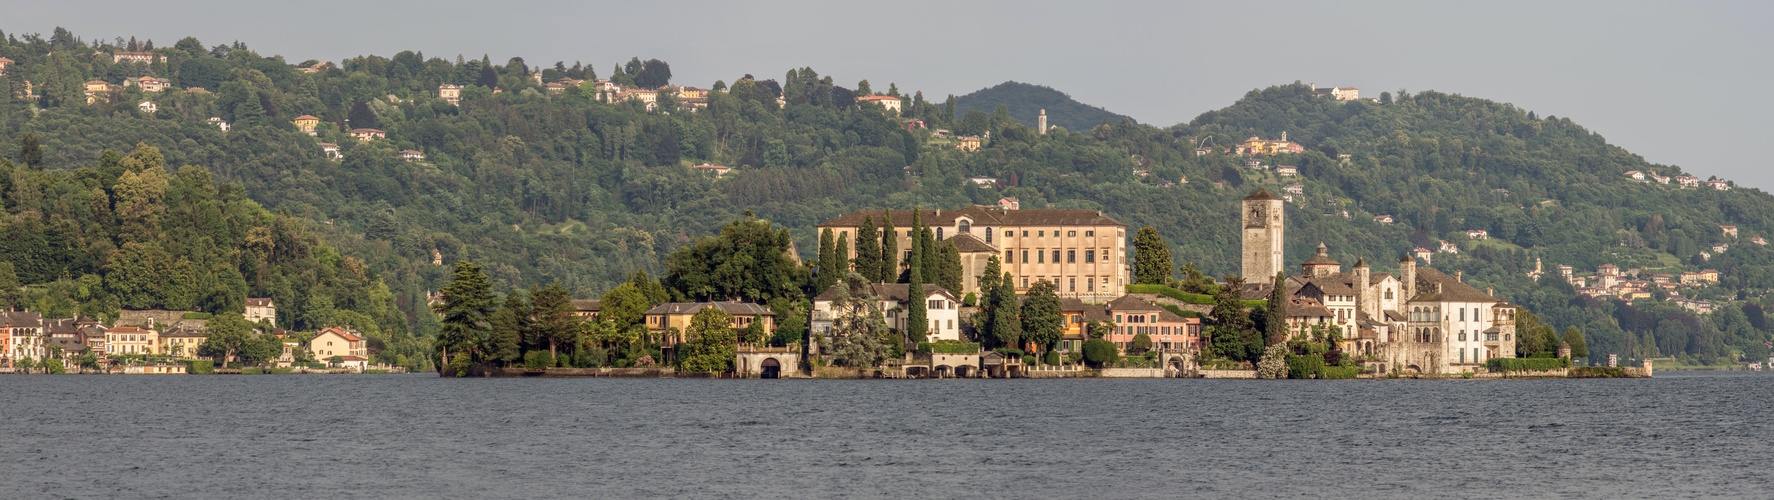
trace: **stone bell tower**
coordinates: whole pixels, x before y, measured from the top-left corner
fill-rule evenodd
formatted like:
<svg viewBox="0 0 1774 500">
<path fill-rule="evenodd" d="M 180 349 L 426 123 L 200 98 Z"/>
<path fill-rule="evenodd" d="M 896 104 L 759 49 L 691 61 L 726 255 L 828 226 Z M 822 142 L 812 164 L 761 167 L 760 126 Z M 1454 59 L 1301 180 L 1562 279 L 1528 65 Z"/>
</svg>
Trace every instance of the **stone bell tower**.
<svg viewBox="0 0 1774 500">
<path fill-rule="evenodd" d="M 1047 120 L 1047 116 L 1044 109 L 1041 109 L 1038 118 L 1038 129 L 1040 134 L 1045 135 L 1048 129 Z"/>
<path fill-rule="evenodd" d="M 1242 273 L 1247 283 L 1265 283 L 1273 280 L 1276 274 L 1283 269 L 1284 257 L 1284 200 L 1262 188 L 1243 198 L 1241 222 L 1243 230 L 1242 257 Z"/>
</svg>

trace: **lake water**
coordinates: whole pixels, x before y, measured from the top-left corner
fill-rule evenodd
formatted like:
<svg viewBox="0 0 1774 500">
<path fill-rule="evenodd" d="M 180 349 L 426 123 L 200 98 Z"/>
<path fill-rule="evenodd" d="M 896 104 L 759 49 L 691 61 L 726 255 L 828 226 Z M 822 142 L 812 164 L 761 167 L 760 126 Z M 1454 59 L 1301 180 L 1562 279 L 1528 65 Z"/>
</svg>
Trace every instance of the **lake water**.
<svg viewBox="0 0 1774 500">
<path fill-rule="evenodd" d="M 848 380 L 444 379 L 429 375 L 257 376 L 11 376 L 0 378 L 0 498 L 218 498 L 883 497 L 1186 498 L 1465 497 L 1469 498 L 1774 497 L 1774 373 L 1664 373 L 1654 379 L 1482 381 L 1026 380 L 852 381 Z"/>
</svg>

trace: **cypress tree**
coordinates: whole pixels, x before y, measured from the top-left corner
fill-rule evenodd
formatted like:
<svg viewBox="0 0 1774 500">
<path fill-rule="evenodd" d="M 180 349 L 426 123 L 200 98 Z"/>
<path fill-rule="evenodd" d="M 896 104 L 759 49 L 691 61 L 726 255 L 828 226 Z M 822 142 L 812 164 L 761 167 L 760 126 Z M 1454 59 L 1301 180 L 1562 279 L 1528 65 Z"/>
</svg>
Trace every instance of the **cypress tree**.
<svg viewBox="0 0 1774 500">
<path fill-rule="evenodd" d="M 911 255 L 907 299 L 907 337 L 913 342 L 923 342 L 927 338 L 928 324 L 924 290 L 924 282 L 922 270 L 923 252 L 915 247 Z"/>
<path fill-rule="evenodd" d="M 899 274 L 899 264 L 898 235 L 897 230 L 893 224 L 890 210 L 884 213 L 884 222 L 882 236 L 882 244 L 881 265 L 879 275 L 879 282 L 885 283 L 890 282 L 896 282 Z"/>
<path fill-rule="evenodd" d="M 923 278 L 925 282 L 938 282 L 941 271 L 941 260 L 939 256 L 939 247 L 931 227 L 925 226 L 920 229 L 921 256 Z"/>
<path fill-rule="evenodd" d="M 839 271 L 836 263 L 835 244 L 831 228 L 826 228 L 821 233 L 819 249 L 818 274 L 815 284 L 816 289 L 812 293 L 816 295 L 823 292 L 835 283 L 835 279 Z"/>
<path fill-rule="evenodd" d="M 994 309 L 992 316 L 992 336 L 998 346 L 1005 347 L 1016 347 L 1021 337 L 1021 305 L 1015 293 L 1014 277 L 1007 271 L 999 282 L 993 297 Z"/>
<path fill-rule="evenodd" d="M 995 337 L 992 332 L 993 322 L 992 318 L 996 310 L 994 301 L 998 285 L 1001 279 L 1001 267 L 999 258 L 994 255 L 989 257 L 984 271 L 979 278 L 977 299 L 979 310 L 972 318 L 975 329 L 975 336 L 988 346 Z"/>
<path fill-rule="evenodd" d="M 909 237 L 908 242 L 909 246 L 906 250 L 910 256 L 918 256 L 924 249 L 922 228 L 924 227 L 921 220 L 921 210 L 916 207 L 912 211 L 912 224 L 908 231 Z M 909 267 L 921 264 L 921 259 L 915 259 L 908 256 L 907 267 Z M 910 272 L 914 272 L 908 270 L 908 278 Z"/>
<path fill-rule="evenodd" d="M 1285 273 L 1277 272 L 1273 282 L 1273 289 L 1268 299 L 1267 309 L 1267 344 L 1271 345 L 1285 342 L 1287 335 L 1287 326 L 1285 322 L 1287 313 Z"/>
<path fill-rule="evenodd" d="M 849 272 L 849 242 L 847 233 L 843 233 L 838 236 L 834 252 L 834 265 L 837 270 L 832 281 L 833 285 L 842 280 L 842 276 Z"/>
<path fill-rule="evenodd" d="M 881 254 L 881 240 L 871 216 L 865 216 L 865 221 L 859 230 L 856 245 L 856 251 L 857 255 L 854 261 L 854 269 L 869 282 L 880 282 Z"/>
<path fill-rule="evenodd" d="M 938 272 L 934 281 L 940 286 L 955 294 L 961 294 L 962 280 L 963 271 L 958 250 L 952 239 L 943 241 L 938 257 Z"/>
</svg>

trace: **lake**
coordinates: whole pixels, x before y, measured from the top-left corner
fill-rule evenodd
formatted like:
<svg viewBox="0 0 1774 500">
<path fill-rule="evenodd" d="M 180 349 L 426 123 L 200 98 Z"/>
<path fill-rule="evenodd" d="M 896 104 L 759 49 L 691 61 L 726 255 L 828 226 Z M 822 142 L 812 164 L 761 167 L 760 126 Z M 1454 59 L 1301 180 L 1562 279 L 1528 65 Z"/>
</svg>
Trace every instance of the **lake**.
<svg viewBox="0 0 1774 500">
<path fill-rule="evenodd" d="M 439 379 L 433 375 L 95 376 L 5 376 L 0 384 L 0 496 L 15 498 L 304 498 L 801 497 L 1268 498 L 1773 497 L 1774 374 L 1755 372 L 1659 373 L 1655 379 L 1287 381 L 1143 379 L 949 380 Z"/>
</svg>

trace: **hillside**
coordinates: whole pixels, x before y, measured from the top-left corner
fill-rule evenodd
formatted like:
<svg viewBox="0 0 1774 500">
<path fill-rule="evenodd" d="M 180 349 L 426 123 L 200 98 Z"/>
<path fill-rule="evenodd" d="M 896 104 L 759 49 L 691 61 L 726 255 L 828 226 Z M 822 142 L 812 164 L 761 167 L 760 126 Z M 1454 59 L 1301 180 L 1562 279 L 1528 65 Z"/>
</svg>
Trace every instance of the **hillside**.
<svg viewBox="0 0 1774 500">
<path fill-rule="evenodd" d="M 28 132 L 42 138 L 40 170 L 58 176 L 105 164 L 105 151 L 133 152 L 138 142 L 159 148 L 165 164 L 205 168 L 218 184 L 302 225 L 344 256 L 358 258 L 387 288 L 415 334 L 430 333 L 427 294 L 441 287 L 456 260 L 480 262 L 498 291 L 560 281 L 579 298 L 597 297 L 641 271 L 662 276 L 664 256 L 751 212 L 789 231 L 804 258 L 816 255 L 815 223 L 857 209 L 966 206 L 1016 196 L 1025 208 L 1094 208 L 1134 227 L 1153 225 L 1169 243 L 1179 264 L 1191 262 L 1216 277 L 1237 271 L 1237 200 L 1255 188 L 1303 184 L 1288 213 L 1289 261 L 1297 262 L 1322 240 L 1345 265 L 1365 258 L 1379 273 L 1392 271 L 1399 256 L 1442 239 L 1465 247 L 1464 253 L 1436 255 L 1434 268 L 1464 271 L 1467 281 L 1535 310 L 1552 326 L 1582 328 L 1595 353 L 1645 357 L 1680 355 L 1702 362 L 1766 356 L 1769 326 L 1760 314 L 1763 292 L 1774 287 L 1774 253 L 1748 240 L 1774 234 L 1774 198 L 1755 188 L 1717 191 L 1635 181 L 1622 174 L 1634 170 L 1679 175 L 1614 146 L 1567 118 L 1539 117 L 1504 103 L 1434 92 L 1385 97 L 1386 104 L 1334 101 L 1296 84 L 1254 90 L 1232 105 L 1169 128 L 1100 119 L 1043 137 L 1017 118 L 976 120 L 993 134 L 982 150 L 966 154 L 927 130 L 902 128 L 898 120 L 917 117 L 937 128 L 962 126 L 966 109 L 910 98 L 901 117 L 849 104 L 827 76 L 802 67 L 779 81 L 738 78 L 695 113 L 649 111 L 640 102 L 599 103 L 592 85 L 543 86 L 560 78 L 634 80 L 631 74 L 599 75 L 585 67 L 532 67 L 522 61 L 452 60 L 409 52 L 322 64 L 265 57 L 242 44 L 207 48 L 193 38 L 155 50 L 168 61 L 142 65 L 112 64 L 106 47 L 28 37 L 0 44 L 0 55 L 18 62 L 2 82 L 42 82 L 36 102 L 13 98 L 0 105 L 0 153 L 26 164 L 18 139 Z M 1718 269 L 1721 283 L 1680 291 L 1721 305 L 1719 312 L 1699 315 L 1651 298 L 1629 303 L 1580 296 L 1564 280 L 1527 278 L 1536 260 L 1586 271 L 1606 262 L 1651 274 Z M 1298 166 L 1298 178 L 1242 167 L 1245 158 L 1226 149 L 1254 136 L 1273 140 L 1285 132 L 1305 152 L 1261 157 L 1266 164 Z M 3 189 L 7 214 L 23 214 L 62 198 L 70 186 L 14 181 Z M 174 90 L 155 94 L 130 86 L 89 106 L 78 83 L 96 79 L 116 85 L 140 73 L 166 78 Z M 13 217 L 3 222 L 15 241 L 36 237 L 83 249 L 87 245 Z M 102 264 L 31 273 L 35 283 L 88 273 L 110 279 Z M 0 246 L 0 258 L 25 262 L 39 250 L 29 245 Z M 388 138 L 361 142 L 345 133 L 353 127 L 385 130 Z M 464 85 L 460 107 L 438 97 L 441 84 Z M 323 123 L 312 138 L 291 123 L 304 114 Z M 720 179 L 688 167 L 703 163 L 736 167 Z M 1002 179 L 1002 188 L 981 188 L 965 180 L 977 174 Z M 1464 242 L 1467 229 L 1485 229 L 1493 240 Z M 337 144 L 344 158 L 330 160 L 319 144 Z M 233 124 L 226 133 L 205 121 L 212 116 Z M 403 161 L 401 150 L 421 151 L 424 160 Z M 1379 214 L 1396 218 L 1390 226 L 1373 222 Z M 159 112 L 144 112 L 142 101 L 156 101 Z M 91 203 L 70 198 L 75 213 Z"/>
<path fill-rule="evenodd" d="M 1036 127 L 1039 110 L 1046 109 L 1049 125 L 1062 127 L 1072 131 L 1085 132 L 1107 120 L 1111 123 L 1133 119 L 1101 108 L 1076 101 L 1069 95 L 1049 87 L 1010 81 L 995 86 L 979 90 L 957 98 L 957 115 L 964 115 L 968 112 L 976 110 L 989 114 L 994 113 L 998 106 L 1003 105 L 1007 107 L 1010 117 L 1029 127 Z"/>
</svg>

